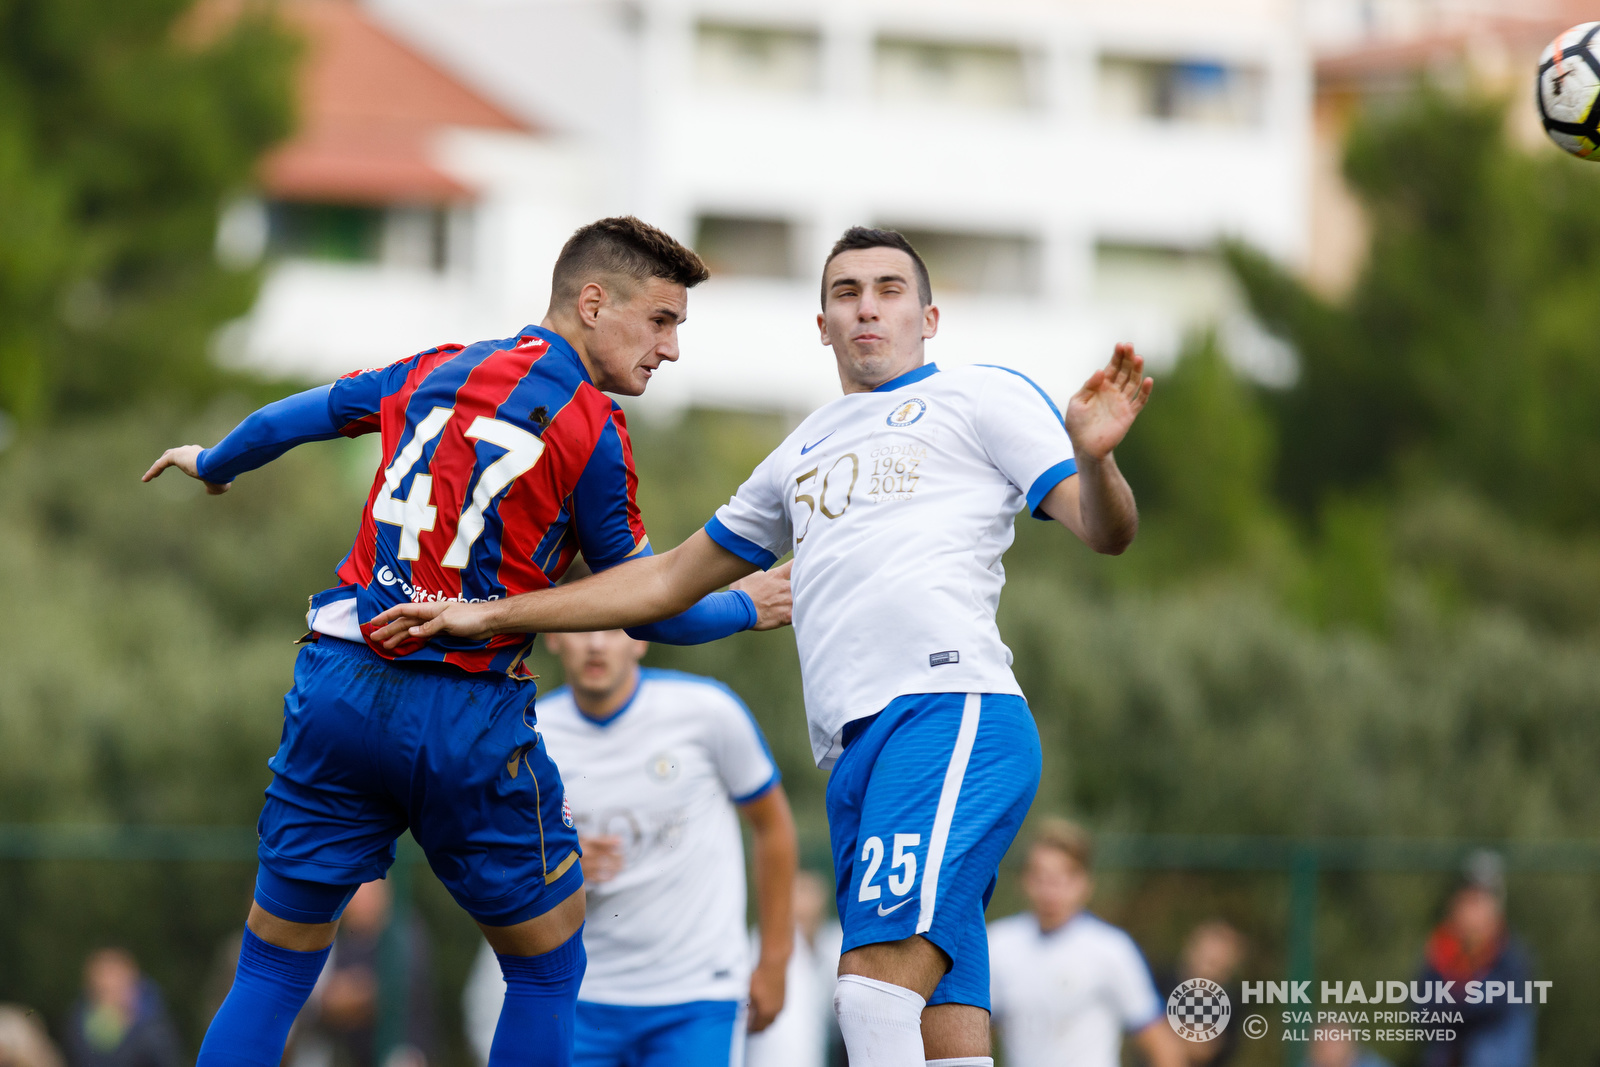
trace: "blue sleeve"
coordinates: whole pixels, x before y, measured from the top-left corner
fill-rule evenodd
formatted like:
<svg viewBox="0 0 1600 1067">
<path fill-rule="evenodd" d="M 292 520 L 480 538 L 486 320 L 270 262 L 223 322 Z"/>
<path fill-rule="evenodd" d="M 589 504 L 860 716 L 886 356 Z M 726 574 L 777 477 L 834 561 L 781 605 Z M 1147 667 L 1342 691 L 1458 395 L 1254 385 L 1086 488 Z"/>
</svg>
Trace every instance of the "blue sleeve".
<svg viewBox="0 0 1600 1067">
<path fill-rule="evenodd" d="M 710 642 L 753 627 L 757 620 L 756 608 L 750 596 L 744 592 L 731 590 L 710 594 L 681 614 L 652 624 L 628 629 L 627 634 L 636 639 L 675 645 L 690 645 Z"/>
<path fill-rule="evenodd" d="M 341 434 L 330 408 L 330 385 L 303 392 L 265 406 L 246 418 L 220 443 L 201 452 L 196 464 L 202 480 L 220 484 L 231 482 L 241 473 L 261 467 L 302 442 L 333 439 Z"/>
</svg>

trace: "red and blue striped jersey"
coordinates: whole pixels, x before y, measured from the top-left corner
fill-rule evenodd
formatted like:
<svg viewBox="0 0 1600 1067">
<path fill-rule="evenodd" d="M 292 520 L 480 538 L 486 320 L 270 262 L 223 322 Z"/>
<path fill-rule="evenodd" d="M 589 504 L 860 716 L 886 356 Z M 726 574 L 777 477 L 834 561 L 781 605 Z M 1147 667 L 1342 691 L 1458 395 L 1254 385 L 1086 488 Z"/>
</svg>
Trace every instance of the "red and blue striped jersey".
<svg viewBox="0 0 1600 1067">
<path fill-rule="evenodd" d="M 333 423 L 346 436 L 381 433 L 383 460 L 367 499 L 353 548 L 337 569 L 341 585 L 313 597 L 313 625 L 324 632 L 371 631 L 370 620 L 401 601 L 489 601 L 548 587 L 561 577 L 579 551 L 597 572 L 650 549 L 635 497 L 637 483 L 625 418 L 619 406 L 595 387 L 577 353 L 556 333 L 530 325 L 514 338 L 434 348 L 379 369 L 349 374 L 333 383 L 327 400 Z M 516 671 L 533 637 L 516 634 L 476 643 L 448 637 L 399 645 L 390 658 L 443 661 L 470 671 Z"/>
</svg>

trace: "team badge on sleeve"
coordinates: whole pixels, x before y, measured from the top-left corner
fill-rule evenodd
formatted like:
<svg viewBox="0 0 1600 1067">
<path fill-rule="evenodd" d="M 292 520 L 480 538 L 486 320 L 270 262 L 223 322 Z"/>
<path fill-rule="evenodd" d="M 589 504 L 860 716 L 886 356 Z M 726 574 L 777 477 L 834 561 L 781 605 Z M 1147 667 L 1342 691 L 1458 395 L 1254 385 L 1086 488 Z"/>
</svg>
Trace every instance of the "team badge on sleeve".
<svg viewBox="0 0 1600 1067">
<path fill-rule="evenodd" d="M 574 828 L 574 818 L 571 805 L 569 799 L 564 796 L 562 803 L 562 817 L 564 825 L 569 828 Z"/>
</svg>

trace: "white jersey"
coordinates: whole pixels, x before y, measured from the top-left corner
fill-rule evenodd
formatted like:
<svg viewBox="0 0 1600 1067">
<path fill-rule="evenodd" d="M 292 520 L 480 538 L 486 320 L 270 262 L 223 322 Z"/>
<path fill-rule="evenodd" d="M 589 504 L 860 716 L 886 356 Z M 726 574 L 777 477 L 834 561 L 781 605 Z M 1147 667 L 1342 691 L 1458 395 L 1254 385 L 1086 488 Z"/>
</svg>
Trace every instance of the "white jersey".
<svg viewBox="0 0 1600 1067">
<path fill-rule="evenodd" d="M 671 671 L 644 669 L 636 692 L 618 712 L 598 722 L 583 715 L 565 687 L 537 701 L 537 726 L 559 771 L 579 834 L 621 837 L 624 867 L 605 883 L 587 882 L 588 915 L 584 938 L 589 964 L 578 996 L 585 1001 L 623 1005 L 663 1005 L 705 1000 L 744 1000 L 748 994 L 745 868 L 736 804 L 756 799 L 777 783 L 778 773 L 761 731 L 740 699 L 719 682 Z"/>
<path fill-rule="evenodd" d="M 1023 913 L 989 924 L 992 1013 L 1011 1067 L 1119 1067 L 1123 1034 L 1139 1031 L 1163 1017 L 1163 1007 L 1145 961 L 1133 940 L 1123 931 L 1085 912 L 1049 933 L 1042 933 L 1034 915 Z"/>
<path fill-rule="evenodd" d="M 794 618 L 812 746 L 820 767 L 831 767 L 845 723 L 879 712 L 897 696 L 916 693 L 983 692 L 1021 695 L 994 619 L 1005 574 L 1000 558 L 1013 541 L 1015 513 L 1035 510 L 1048 492 L 1077 469 L 1060 413 L 1040 389 L 1024 376 L 999 367 L 969 366 L 943 372 L 930 363 L 866 393 L 847 394 L 813 413 L 759 466 L 707 526 L 707 533 L 726 549 L 765 567 L 793 549 Z"/>
</svg>

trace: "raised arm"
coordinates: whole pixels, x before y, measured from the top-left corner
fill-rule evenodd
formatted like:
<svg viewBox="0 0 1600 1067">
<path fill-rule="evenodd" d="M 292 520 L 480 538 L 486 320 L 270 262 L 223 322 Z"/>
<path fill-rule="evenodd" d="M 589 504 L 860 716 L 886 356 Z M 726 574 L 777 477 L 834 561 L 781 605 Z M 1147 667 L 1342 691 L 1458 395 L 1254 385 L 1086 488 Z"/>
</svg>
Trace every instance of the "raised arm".
<svg viewBox="0 0 1600 1067">
<path fill-rule="evenodd" d="M 623 563 L 573 583 L 491 602 L 399 604 L 376 617 L 370 625 L 370 640 L 391 650 L 444 633 L 478 641 L 503 633 L 580 632 L 638 627 L 682 613 L 704 596 L 755 571 L 757 567 L 716 544 L 702 529 L 668 552 Z M 756 630 L 778 626 L 758 623 Z"/>
<path fill-rule="evenodd" d="M 1116 464 L 1113 453 L 1148 400 L 1154 380 L 1142 376 L 1143 362 L 1130 345 L 1117 345 L 1108 367 L 1095 372 L 1068 404 L 1065 420 L 1077 464 L 1077 475 L 1060 482 L 1045 497 L 1040 506 L 1047 515 L 1064 525 L 1096 552 L 1115 555 L 1126 549 L 1138 531 L 1138 512 L 1132 491 Z"/>
<path fill-rule="evenodd" d="M 181 446 L 165 451 L 141 479 L 147 483 L 171 466 L 206 484 L 207 492 L 214 495 L 226 492 L 237 475 L 264 465 L 300 443 L 317 440 L 327 440 L 341 435 L 341 427 L 336 424 L 330 405 L 331 386 L 322 386 L 286 398 L 263 407 L 246 418 L 220 443 L 208 450 L 196 445 Z"/>
</svg>

